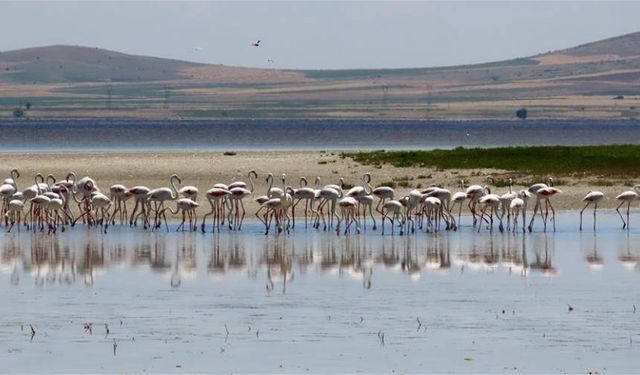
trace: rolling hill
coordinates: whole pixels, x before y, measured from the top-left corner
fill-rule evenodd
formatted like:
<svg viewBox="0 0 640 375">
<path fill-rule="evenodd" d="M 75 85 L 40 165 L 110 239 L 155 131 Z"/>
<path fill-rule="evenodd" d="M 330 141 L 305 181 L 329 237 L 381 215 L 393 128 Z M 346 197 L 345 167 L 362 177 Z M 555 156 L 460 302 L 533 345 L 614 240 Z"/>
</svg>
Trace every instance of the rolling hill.
<svg viewBox="0 0 640 375">
<path fill-rule="evenodd" d="M 527 57 L 491 63 L 444 67 L 404 69 L 328 70 L 285 70 L 232 67 L 124 54 L 97 48 L 58 45 L 0 52 L 0 117 L 12 117 L 15 107 L 28 102 L 32 105 L 26 114 L 30 117 L 92 117 L 191 118 L 264 117 L 299 118 L 355 118 L 512 119 L 517 109 L 526 107 L 531 118 L 635 118 L 639 116 L 640 76 L 640 32 L 568 48 Z"/>
</svg>

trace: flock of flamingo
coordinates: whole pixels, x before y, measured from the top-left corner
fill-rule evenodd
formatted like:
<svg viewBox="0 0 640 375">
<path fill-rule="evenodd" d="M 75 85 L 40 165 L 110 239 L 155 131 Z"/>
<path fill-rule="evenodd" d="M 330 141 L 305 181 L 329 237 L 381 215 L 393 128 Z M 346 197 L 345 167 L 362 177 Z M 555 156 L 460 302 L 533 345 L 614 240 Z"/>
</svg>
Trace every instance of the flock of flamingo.
<svg viewBox="0 0 640 375">
<path fill-rule="evenodd" d="M 343 191 L 344 179 L 340 178 L 340 184 L 320 185 L 320 177 L 316 177 L 314 187 L 309 187 L 306 178 L 301 177 L 298 189 L 286 184 L 286 174 L 281 175 L 282 187 L 274 186 L 274 177 L 271 173 L 266 176 L 268 187 L 264 195 L 253 198 L 260 207 L 254 215 L 263 223 L 267 235 L 273 225 L 278 233 L 295 228 L 296 207 L 304 201 L 305 227 L 341 232 L 344 224 L 343 233 L 360 232 L 362 227 L 366 228 L 368 215 L 374 231 L 378 227 L 372 210 L 376 199 L 375 211 L 381 215 L 383 236 L 386 220 L 390 222 L 392 235 L 398 226 L 401 236 L 405 231 L 415 233 L 416 227 L 428 232 L 440 230 L 444 222 L 445 230 L 457 230 L 461 217 L 463 205 L 466 201 L 475 226 L 479 232 L 485 222 L 488 229 L 492 230 L 496 220 L 501 231 L 513 231 L 532 232 L 536 216 L 540 214 L 545 232 L 549 221 L 555 230 L 555 211 L 550 199 L 562 191 L 553 186 L 553 179 L 549 178 L 547 183 L 537 183 L 516 193 L 513 189 L 513 180 L 509 180 L 508 191 L 501 195 L 492 193 L 489 184 L 495 182 L 491 176 L 486 176 L 485 185 L 472 185 L 466 188 L 464 181 L 460 181 L 460 191 L 454 192 L 435 185 L 423 190 L 413 190 L 401 198 L 397 197 L 393 188 L 386 186 L 372 187 L 370 173 L 362 175 L 363 184 Z M 167 211 L 174 215 L 181 214 L 181 221 L 176 230 L 184 230 L 187 222 L 189 231 L 197 231 L 198 188 L 194 186 L 182 186 L 182 179 L 174 174 L 169 179 L 169 187 L 151 189 L 145 186 L 126 187 L 120 184 L 112 185 L 106 193 L 101 192 L 96 182 L 90 177 L 77 178 L 72 171 L 61 182 L 51 175 L 36 174 L 33 184 L 22 191 L 18 189 L 19 171 L 14 169 L 0 187 L 4 223 L 8 231 L 24 226 L 29 230 L 55 232 L 68 226 L 74 227 L 79 220 L 90 226 L 101 226 L 105 233 L 111 224 L 137 226 L 139 222 L 145 229 L 158 230 L 164 224 L 168 232 Z M 241 230 L 246 213 L 243 200 L 252 195 L 258 174 L 253 170 L 247 174 L 249 182 L 237 181 L 227 184 L 218 183 L 204 193 L 211 209 L 201 217 L 200 229 L 206 231 L 207 218 L 211 217 L 213 233 L 226 226 L 231 230 Z M 616 209 L 622 221 L 623 229 L 629 229 L 629 214 L 631 203 L 640 198 L 640 185 L 615 197 L 620 203 Z M 585 206 L 580 212 L 580 230 L 582 230 L 583 212 L 593 204 L 593 226 L 595 231 L 598 203 L 605 197 L 601 191 L 591 191 L 583 199 Z M 528 201 L 535 196 L 533 215 L 527 225 L 526 218 Z M 129 213 L 126 203 L 133 198 L 133 210 Z M 78 206 L 78 215 L 72 213 L 72 202 Z M 626 204 L 626 219 L 619 210 Z M 175 201 L 175 210 L 166 204 Z M 453 211 L 458 204 L 457 219 Z"/>
</svg>

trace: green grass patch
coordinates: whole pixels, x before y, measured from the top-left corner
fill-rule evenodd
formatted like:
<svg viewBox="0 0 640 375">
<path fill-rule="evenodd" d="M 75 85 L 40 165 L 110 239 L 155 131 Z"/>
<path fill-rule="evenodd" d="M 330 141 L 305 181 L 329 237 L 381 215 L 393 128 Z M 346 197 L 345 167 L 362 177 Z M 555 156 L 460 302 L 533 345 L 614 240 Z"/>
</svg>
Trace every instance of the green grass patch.
<svg viewBox="0 0 640 375">
<path fill-rule="evenodd" d="M 548 174 L 613 176 L 620 177 L 635 177 L 640 176 L 640 145 L 612 145 L 610 146 L 581 146 L 575 147 L 559 146 L 512 147 L 490 148 L 458 148 L 451 150 L 413 151 L 369 152 L 344 153 L 340 156 L 351 158 L 358 163 L 377 166 L 384 164 L 390 164 L 396 167 L 431 167 L 441 169 L 468 169 L 489 168 L 500 169 L 514 172 L 544 175 Z"/>
</svg>

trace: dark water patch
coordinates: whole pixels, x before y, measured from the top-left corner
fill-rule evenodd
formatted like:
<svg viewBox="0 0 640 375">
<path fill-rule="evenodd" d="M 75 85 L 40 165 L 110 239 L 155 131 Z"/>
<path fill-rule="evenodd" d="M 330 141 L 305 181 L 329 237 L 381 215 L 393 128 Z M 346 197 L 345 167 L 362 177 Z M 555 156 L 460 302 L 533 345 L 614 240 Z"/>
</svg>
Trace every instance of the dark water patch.
<svg viewBox="0 0 640 375">
<path fill-rule="evenodd" d="M 276 150 L 331 150 L 424 149 L 466 147 L 490 147 L 520 145 L 586 145 L 609 144 L 640 144 L 640 122 L 630 120 L 537 120 L 515 121 L 443 121 L 307 120 L 215 120 L 163 121 L 141 120 L 75 119 L 71 120 L 0 120 L 0 150 L 7 152 L 82 151 L 137 151 Z"/>
</svg>

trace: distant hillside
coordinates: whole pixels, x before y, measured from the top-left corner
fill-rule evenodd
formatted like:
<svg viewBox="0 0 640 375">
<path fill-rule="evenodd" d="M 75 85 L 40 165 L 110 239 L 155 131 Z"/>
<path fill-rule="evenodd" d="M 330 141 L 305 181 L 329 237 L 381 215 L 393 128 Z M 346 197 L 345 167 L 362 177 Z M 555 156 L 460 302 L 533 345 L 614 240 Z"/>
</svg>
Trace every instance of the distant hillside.
<svg viewBox="0 0 640 375">
<path fill-rule="evenodd" d="M 297 70 L 261 69 L 205 64 L 127 54 L 96 48 L 60 45 L 25 49 L 0 53 L 0 117 L 12 117 L 16 107 L 29 101 L 27 116 L 36 117 L 241 118 L 414 118 L 439 119 L 514 119 L 516 109 L 526 107 L 529 118 L 640 118 L 640 32 L 638 32 L 569 48 L 516 59 L 478 64 L 443 67 L 403 69 Z"/>
<path fill-rule="evenodd" d="M 115 82 L 142 82 L 187 79 L 194 79 L 207 80 L 218 75 L 227 75 L 241 77 L 251 76 L 254 72 L 261 72 L 265 69 L 236 68 L 219 65 L 202 64 L 170 59 L 125 54 L 103 49 L 78 46 L 57 45 L 42 47 L 38 47 L 4 52 L 0 52 L 0 80 L 6 80 L 25 83 L 98 82 L 110 81 Z"/>
<path fill-rule="evenodd" d="M 199 64 L 175 60 L 132 55 L 96 48 L 60 45 L 24 49 L 0 53 L 0 65 L 5 72 L 4 77 L 17 81 L 58 82 L 90 82 L 110 80 L 115 81 L 152 81 L 178 78 L 179 72 L 184 69 L 198 66 Z"/>
</svg>

